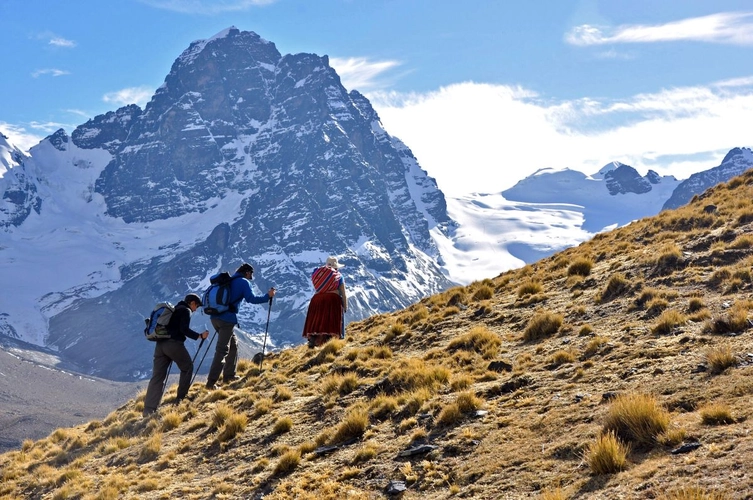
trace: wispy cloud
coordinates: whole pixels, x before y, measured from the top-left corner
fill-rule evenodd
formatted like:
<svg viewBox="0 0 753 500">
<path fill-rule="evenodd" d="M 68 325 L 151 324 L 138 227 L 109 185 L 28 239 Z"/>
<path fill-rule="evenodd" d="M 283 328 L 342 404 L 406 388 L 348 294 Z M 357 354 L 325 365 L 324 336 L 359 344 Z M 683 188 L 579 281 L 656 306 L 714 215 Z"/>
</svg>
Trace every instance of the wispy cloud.
<svg viewBox="0 0 753 500">
<path fill-rule="evenodd" d="M 68 48 L 72 48 L 77 45 L 75 41 L 70 40 L 60 37 L 54 37 L 48 41 L 49 44 L 58 47 Z"/>
<path fill-rule="evenodd" d="M 278 0 L 137 0 L 143 3 L 156 8 L 183 13 L 209 15 L 227 12 L 243 11 L 254 7 L 267 5 L 275 2 Z"/>
<path fill-rule="evenodd" d="M 121 106 L 131 104 L 136 104 L 143 108 L 154 93 L 154 89 L 144 86 L 127 88 L 105 94 L 102 98 L 103 101 L 107 103 L 112 103 Z"/>
<path fill-rule="evenodd" d="M 70 72 L 66 70 L 62 70 L 53 68 L 49 68 L 45 69 L 39 69 L 32 72 L 31 75 L 34 79 L 44 75 L 50 75 L 54 77 L 57 77 L 70 74 Z"/>
<path fill-rule="evenodd" d="M 42 134 L 28 131 L 24 126 L 4 122 L 0 122 L 0 133 L 2 133 L 9 138 L 9 142 L 23 151 L 27 151 L 32 147 L 39 143 L 45 136 L 61 127 L 59 126 L 56 128 L 41 130 Z"/>
<path fill-rule="evenodd" d="M 580 46 L 633 43 L 647 43 L 681 41 L 695 41 L 735 45 L 753 45 L 753 22 L 748 21 L 753 16 L 752 12 L 731 12 L 693 18 L 657 25 L 626 25 L 615 27 L 602 27 L 590 25 L 581 25 L 574 28 L 564 36 L 567 43 Z"/>
<path fill-rule="evenodd" d="M 336 71 L 340 77 L 343 84 L 347 89 L 357 89 L 361 91 L 374 90 L 384 88 L 390 84 L 384 77 L 385 72 L 400 65 L 398 61 L 372 61 L 364 57 L 342 58 L 331 57 L 330 64 Z"/>
<path fill-rule="evenodd" d="M 368 93 L 368 97 L 380 116 L 386 130 L 409 145 L 422 167 L 435 177 L 441 189 L 452 196 L 471 192 L 498 192 L 511 186 L 517 181 L 541 168 L 568 168 L 592 174 L 611 161 L 617 160 L 632 166 L 643 173 L 652 169 L 663 175 L 671 174 L 682 179 L 693 173 L 715 166 L 732 147 L 753 147 L 748 125 L 753 111 L 753 76 L 712 83 L 706 86 L 678 88 L 611 101 L 584 99 L 553 102 L 523 88 L 489 84 L 461 83 L 425 94 Z"/>
<path fill-rule="evenodd" d="M 67 39 L 52 32 L 48 31 L 45 31 L 33 34 L 30 38 L 38 40 L 46 40 L 48 45 L 58 48 L 73 48 L 77 46 L 77 44 L 75 41 Z"/>
</svg>

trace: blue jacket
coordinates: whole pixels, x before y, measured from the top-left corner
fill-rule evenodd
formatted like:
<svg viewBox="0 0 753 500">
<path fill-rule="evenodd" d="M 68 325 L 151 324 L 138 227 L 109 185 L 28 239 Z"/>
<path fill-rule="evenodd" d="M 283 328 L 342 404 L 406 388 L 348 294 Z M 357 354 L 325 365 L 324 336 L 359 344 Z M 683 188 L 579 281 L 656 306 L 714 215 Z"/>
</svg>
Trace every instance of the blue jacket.
<svg viewBox="0 0 753 500">
<path fill-rule="evenodd" d="M 212 317 L 234 324 L 238 324 L 237 317 L 237 313 L 240 303 L 245 300 L 246 302 L 256 304 L 261 304 L 269 301 L 270 298 L 268 292 L 262 296 L 254 296 L 250 281 L 244 278 L 242 274 L 236 273 L 232 275 L 232 280 L 230 288 L 230 301 L 231 309 L 221 314 Z"/>
</svg>

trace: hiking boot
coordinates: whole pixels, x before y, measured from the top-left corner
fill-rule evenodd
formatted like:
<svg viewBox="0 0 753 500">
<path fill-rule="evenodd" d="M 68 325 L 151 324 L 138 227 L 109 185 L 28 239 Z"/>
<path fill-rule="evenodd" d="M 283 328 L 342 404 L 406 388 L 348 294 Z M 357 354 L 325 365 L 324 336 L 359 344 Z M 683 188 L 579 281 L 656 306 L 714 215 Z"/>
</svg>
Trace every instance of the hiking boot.
<svg viewBox="0 0 753 500">
<path fill-rule="evenodd" d="M 217 390 L 219 387 L 215 384 L 214 383 L 212 384 L 207 383 L 205 386 L 207 390 Z"/>
</svg>

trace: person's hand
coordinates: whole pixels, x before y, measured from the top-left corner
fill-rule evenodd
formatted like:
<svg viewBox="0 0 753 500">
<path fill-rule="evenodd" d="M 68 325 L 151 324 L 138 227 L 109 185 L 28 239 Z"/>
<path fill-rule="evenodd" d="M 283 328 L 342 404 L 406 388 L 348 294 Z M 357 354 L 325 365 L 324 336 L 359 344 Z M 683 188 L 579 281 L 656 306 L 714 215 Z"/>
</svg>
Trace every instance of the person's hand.
<svg viewBox="0 0 753 500">
<path fill-rule="evenodd" d="M 205 330 L 205 331 L 200 334 L 202 335 L 200 335 L 202 339 L 206 339 L 207 338 L 209 334 L 208 330 Z"/>
<path fill-rule="evenodd" d="M 268 294 L 270 298 L 274 297 L 276 292 L 276 290 L 273 286 L 269 291 Z"/>
</svg>

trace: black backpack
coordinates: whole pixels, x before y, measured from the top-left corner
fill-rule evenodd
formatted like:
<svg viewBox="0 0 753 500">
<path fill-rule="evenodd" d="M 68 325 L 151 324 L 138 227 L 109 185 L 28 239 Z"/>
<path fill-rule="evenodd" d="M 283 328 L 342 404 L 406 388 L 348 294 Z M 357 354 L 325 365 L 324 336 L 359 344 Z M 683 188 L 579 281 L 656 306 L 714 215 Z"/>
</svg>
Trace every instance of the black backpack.
<svg viewBox="0 0 753 500">
<path fill-rule="evenodd" d="M 234 307 L 230 304 L 230 289 L 232 281 L 237 277 L 233 277 L 227 272 L 222 272 L 210 277 L 210 285 L 205 292 L 202 300 L 203 312 L 211 316 L 221 314 L 227 311 L 237 312 Z"/>
<path fill-rule="evenodd" d="M 169 302 L 161 302 L 156 304 L 152 312 L 149 317 L 145 318 L 145 322 L 146 326 L 144 332 L 145 337 L 147 340 L 154 341 L 164 339 L 169 339 L 170 335 L 167 330 L 167 326 L 171 318 L 174 311 L 174 306 Z"/>
</svg>

